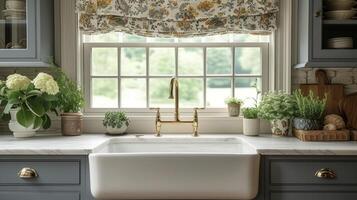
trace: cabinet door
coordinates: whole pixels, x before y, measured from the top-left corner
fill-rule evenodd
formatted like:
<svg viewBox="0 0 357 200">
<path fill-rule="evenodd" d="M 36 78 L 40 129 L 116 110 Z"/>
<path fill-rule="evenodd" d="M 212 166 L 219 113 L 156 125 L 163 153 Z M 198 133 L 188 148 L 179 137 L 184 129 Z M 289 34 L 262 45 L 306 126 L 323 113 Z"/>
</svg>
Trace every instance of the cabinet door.
<svg viewBox="0 0 357 200">
<path fill-rule="evenodd" d="M 79 193 L 75 192 L 49 192 L 51 191 L 45 192 L 41 192 L 35 191 L 37 192 L 23 191 L 0 191 L 0 199 L 3 200 L 80 200 L 80 196 Z"/>
<path fill-rule="evenodd" d="M 0 58 L 36 58 L 36 6 L 37 0 L 12 1 L 0 0 Z"/>
<path fill-rule="evenodd" d="M 319 192 L 272 192 L 270 196 L 270 200 L 356 200 L 357 198 L 357 193 L 353 192 L 325 192 L 321 191 Z"/>
<path fill-rule="evenodd" d="M 322 61 L 342 61 L 346 62 L 351 61 L 357 61 L 357 19 L 348 19 L 338 20 L 331 18 L 327 18 L 327 12 L 330 11 L 324 3 L 327 1 L 319 0 L 315 0 L 311 2 L 313 11 L 312 14 L 312 34 L 310 40 L 312 44 L 312 59 L 319 62 L 319 59 L 325 59 Z M 328 40 L 332 38 L 336 38 L 339 37 L 352 37 L 353 41 L 353 48 L 343 48 L 337 49 L 329 44 Z"/>
</svg>

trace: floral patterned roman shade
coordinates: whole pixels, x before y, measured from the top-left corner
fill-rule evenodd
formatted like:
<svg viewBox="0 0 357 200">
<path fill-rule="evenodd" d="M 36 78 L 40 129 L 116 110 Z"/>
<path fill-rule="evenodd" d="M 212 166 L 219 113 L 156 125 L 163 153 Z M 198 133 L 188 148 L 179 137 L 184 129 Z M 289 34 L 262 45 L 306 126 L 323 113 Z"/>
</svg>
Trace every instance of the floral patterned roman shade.
<svg viewBox="0 0 357 200">
<path fill-rule="evenodd" d="M 145 36 L 158 37 L 186 37 L 204 35 L 212 35 L 232 32 L 241 33 L 268 34 L 277 28 L 277 17 L 279 9 L 279 0 L 77 0 L 77 11 L 79 15 L 79 24 L 80 28 L 83 32 L 88 34 L 97 33 L 104 33 L 114 31 L 118 31 Z"/>
</svg>

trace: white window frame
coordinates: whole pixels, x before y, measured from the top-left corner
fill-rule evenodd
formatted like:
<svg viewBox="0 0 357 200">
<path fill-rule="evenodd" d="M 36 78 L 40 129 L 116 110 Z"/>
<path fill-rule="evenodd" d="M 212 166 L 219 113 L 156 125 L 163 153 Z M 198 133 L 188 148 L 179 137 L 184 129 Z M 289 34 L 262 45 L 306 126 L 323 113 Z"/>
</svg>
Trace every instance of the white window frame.
<svg viewBox="0 0 357 200">
<path fill-rule="evenodd" d="M 175 48 L 175 72 L 176 72 L 175 76 L 185 78 L 202 78 L 204 86 L 204 105 L 206 105 L 206 90 L 207 84 L 206 82 L 207 78 L 232 78 L 232 96 L 234 96 L 234 78 L 244 77 L 245 78 L 253 77 L 261 78 L 262 82 L 262 91 L 265 92 L 269 89 L 269 42 L 244 42 L 240 43 L 234 42 L 206 43 L 201 42 L 197 43 L 83 43 L 83 78 L 85 98 L 87 103 L 84 110 L 85 113 L 96 114 L 114 110 L 120 110 L 138 116 L 152 115 L 152 111 L 148 108 L 91 108 L 90 106 L 92 102 L 91 95 L 91 78 L 118 78 L 118 101 L 120 101 L 120 78 L 145 78 L 147 86 L 149 86 L 149 78 L 170 78 L 170 76 L 153 76 L 149 75 L 149 48 Z M 93 48 L 118 48 L 118 75 L 114 76 L 91 76 L 91 53 Z M 135 47 L 146 48 L 146 76 L 129 76 L 125 77 L 120 75 L 120 64 L 121 54 L 120 48 L 125 48 L 128 47 Z M 177 74 L 178 62 L 178 48 L 183 48 L 186 47 L 190 47 L 203 48 L 204 70 L 204 74 L 199 76 L 180 76 Z M 235 61 L 235 47 L 257 47 L 261 49 L 262 74 L 235 74 L 235 69 L 234 65 Z M 233 70 L 231 75 L 207 75 L 206 68 L 206 52 L 207 48 L 213 48 L 211 47 L 220 48 L 232 48 L 232 66 Z M 200 113 L 207 115 L 216 115 L 220 113 L 223 115 L 227 112 L 225 108 L 207 108 Z M 187 108 L 181 108 L 180 113 L 191 113 L 193 109 Z M 172 113 L 173 108 L 162 108 L 161 113 Z M 149 93 L 148 95 L 149 87 L 146 88 L 146 97 L 147 105 L 148 107 Z"/>
</svg>

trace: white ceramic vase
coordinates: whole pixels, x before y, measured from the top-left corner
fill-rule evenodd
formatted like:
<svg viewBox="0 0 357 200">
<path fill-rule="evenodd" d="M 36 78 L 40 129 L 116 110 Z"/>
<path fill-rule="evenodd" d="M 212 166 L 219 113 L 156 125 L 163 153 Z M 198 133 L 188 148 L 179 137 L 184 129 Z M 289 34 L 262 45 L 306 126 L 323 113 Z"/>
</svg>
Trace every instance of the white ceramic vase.
<svg viewBox="0 0 357 200">
<path fill-rule="evenodd" d="M 243 118 L 243 134 L 247 136 L 258 136 L 260 131 L 260 119 L 251 119 Z"/>
<path fill-rule="evenodd" d="M 107 126 L 106 129 L 108 134 L 113 135 L 121 135 L 125 134 L 126 130 L 127 130 L 128 126 L 124 124 L 121 128 L 114 128 L 110 126 Z"/>
<path fill-rule="evenodd" d="M 34 126 L 29 126 L 31 127 L 27 128 L 21 125 L 17 122 L 16 115 L 19 110 L 20 109 L 11 109 L 10 111 L 11 119 L 9 122 L 9 128 L 13 133 L 14 137 L 18 138 L 22 138 L 31 137 L 35 136 L 37 130 L 39 130 L 39 128 L 33 129 L 32 127 Z"/>
</svg>

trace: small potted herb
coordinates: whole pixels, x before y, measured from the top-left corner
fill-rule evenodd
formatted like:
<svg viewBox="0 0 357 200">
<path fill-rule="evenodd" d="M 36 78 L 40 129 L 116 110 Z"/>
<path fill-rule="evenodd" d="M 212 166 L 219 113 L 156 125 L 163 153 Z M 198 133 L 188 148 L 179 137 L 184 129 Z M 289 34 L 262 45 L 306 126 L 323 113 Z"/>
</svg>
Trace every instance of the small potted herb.
<svg viewBox="0 0 357 200">
<path fill-rule="evenodd" d="M 260 102 L 258 114 L 259 118 L 269 120 L 272 126 L 272 133 L 276 135 L 287 136 L 289 132 L 290 121 L 293 117 L 295 113 L 296 105 L 295 101 L 293 96 L 284 92 L 279 91 L 277 92 L 270 92 L 264 95 L 261 102 Z"/>
<path fill-rule="evenodd" d="M 80 135 L 83 131 L 83 114 L 80 112 L 84 105 L 84 99 L 83 94 L 81 90 L 74 81 L 73 81 L 58 67 L 53 67 L 51 68 L 54 78 L 57 82 L 60 89 L 60 91 L 57 95 L 58 100 L 57 103 L 57 107 L 61 113 L 61 125 L 62 135 L 67 136 L 75 136 Z"/>
<path fill-rule="evenodd" d="M 105 112 L 105 117 L 103 121 L 103 124 L 106 128 L 108 134 L 119 135 L 121 135 L 125 133 L 129 125 L 130 121 L 125 112 L 107 112 L 106 114 Z"/>
<path fill-rule="evenodd" d="M 242 110 L 243 116 L 243 134 L 249 136 L 255 136 L 259 135 L 260 127 L 260 120 L 258 117 L 258 113 L 259 111 L 257 107 L 251 107 L 247 108 L 243 108 Z"/>
<path fill-rule="evenodd" d="M 243 102 L 240 99 L 233 97 L 226 99 L 225 103 L 228 105 L 228 110 L 229 116 L 234 117 L 235 117 L 239 116 L 240 112 L 240 108 Z"/>
<path fill-rule="evenodd" d="M 298 129 L 299 130 L 317 130 L 322 129 L 323 119 L 326 106 L 327 97 L 321 99 L 315 96 L 311 90 L 309 93 L 310 94 L 306 96 L 302 95 L 301 91 L 299 90 L 298 90 L 294 92 L 294 97 L 296 102 L 297 108 L 293 122 L 294 128 Z"/>
</svg>

